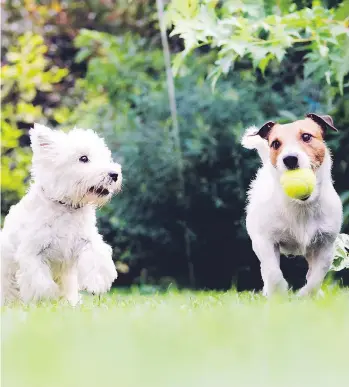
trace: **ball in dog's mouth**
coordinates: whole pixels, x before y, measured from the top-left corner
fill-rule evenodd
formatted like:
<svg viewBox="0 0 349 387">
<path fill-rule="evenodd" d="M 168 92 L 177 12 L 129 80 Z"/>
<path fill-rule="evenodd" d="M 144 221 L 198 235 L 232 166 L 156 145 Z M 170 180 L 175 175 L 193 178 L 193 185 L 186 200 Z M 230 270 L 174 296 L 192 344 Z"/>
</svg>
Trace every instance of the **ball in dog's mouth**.
<svg viewBox="0 0 349 387">
<path fill-rule="evenodd" d="M 97 187 L 93 186 L 89 189 L 89 193 L 90 192 L 99 196 L 106 196 L 110 194 L 109 190 L 103 187 Z"/>
</svg>

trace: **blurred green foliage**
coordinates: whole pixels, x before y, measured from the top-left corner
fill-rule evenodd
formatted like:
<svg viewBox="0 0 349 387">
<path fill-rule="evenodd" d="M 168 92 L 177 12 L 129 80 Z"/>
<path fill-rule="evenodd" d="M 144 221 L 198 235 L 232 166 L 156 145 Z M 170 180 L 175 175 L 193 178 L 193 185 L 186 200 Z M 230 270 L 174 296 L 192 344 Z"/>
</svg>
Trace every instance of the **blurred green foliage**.
<svg viewBox="0 0 349 387">
<path fill-rule="evenodd" d="M 1 121 L 2 135 L 1 148 L 1 188 L 6 200 L 17 200 L 26 192 L 31 154 L 28 147 L 20 147 L 20 141 L 23 134 L 22 128 L 26 128 L 36 121 L 45 121 L 53 112 L 47 110 L 43 111 L 43 106 L 33 104 L 37 94 L 51 92 L 54 84 L 60 82 L 67 73 L 68 69 L 60 69 L 55 66 L 51 66 L 45 55 L 47 49 L 42 36 L 28 32 L 18 37 L 17 44 L 10 47 L 6 55 L 6 63 L 2 68 L 1 85 L 2 89 L 1 96 L 2 110 Z"/>
<path fill-rule="evenodd" d="M 251 59 L 254 67 L 260 69 L 263 74 L 271 61 L 276 60 L 280 63 L 286 55 L 288 49 L 296 45 L 300 49 L 306 50 L 304 69 L 304 76 L 326 81 L 330 85 L 334 80 L 343 94 L 344 77 L 349 73 L 349 37 L 348 22 L 349 2 L 342 4 L 336 9 L 328 9 L 322 5 L 320 1 L 314 1 L 311 7 L 302 7 L 297 10 L 297 2 L 274 0 L 276 1 L 226 1 L 221 3 L 216 0 L 208 0 L 204 2 L 197 0 L 172 0 L 167 15 L 170 22 L 175 25 L 171 35 L 179 35 L 184 41 L 184 50 L 176 56 L 174 66 L 176 70 L 185 57 L 196 48 L 205 45 L 209 45 L 217 50 L 215 58 L 215 66 L 209 75 L 214 85 L 221 74 L 226 74 L 234 68 L 234 63 L 245 57 Z"/>
<path fill-rule="evenodd" d="M 119 134 L 126 131 L 131 131 L 137 127 L 139 118 L 134 108 L 145 95 L 155 95 L 159 89 L 163 89 L 163 82 L 164 78 L 162 54 L 160 50 L 148 50 L 146 40 L 130 33 L 117 37 L 106 33 L 82 29 L 75 40 L 75 45 L 79 50 L 75 58 L 77 62 L 88 61 L 86 77 L 78 82 L 77 86 L 84 97 L 84 102 L 78 106 L 77 110 L 72 113 L 71 120 L 76 121 L 83 127 L 91 125 L 97 126 L 98 130 L 106 134 Z"/>
<path fill-rule="evenodd" d="M 124 191 L 99 211 L 99 227 L 105 238 L 114 248 L 114 257 L 121 273 L 117 284 L 144 283 L 173 282 L 201 287 L 229 288 L 233 282 L 240 288 L 257 288 L 261 285 L 258 262 L 252 251 L 244 226 L 244 210 L 246 191 L 259 163 L 256 155 L 243 149 L 239 143 L 242 132 L 246 126 L 272 119 L 285 123 L 312 111 L 331 114 L 340 133 L 327 139 L 334 156 L 334 175 L 335 185 L 345 204 L 344 232 L 348 232 L 349 222 L 348 160 L 349 134 L 345 129 L 349 124 L 349 94 L 346 75 L 343 84 L 343 97 L 339 95 L 337 85 L 328 85 L 315 76 L 304 77 L 303 66 L 310 51 L 305 47 L 289 49 L 280 66 L 276 61 L 271 61 L 263 74 L 248 57 L 234 59 L 234 71 L 219 79 L 214 93 L 206 79 L 207 72 L 215 69 L 216 51 L 203 46 L 181 64 L 175 81 L 183 162 L 184 193 L 178 179 L 178 158 L 172 137 L 164 62 L 154 12 L 154 3 L 146 1 L 132 1 L 129 9 L 124 2 L 73 2 L 58 1 L 45 5 L 27 0 L 22 8 L 8 8 L 9 18 L 16 27 L 24 16 L 31 23 L 36 34 L 18 34 L 7 25 L 6 38 L 12 44 L 5 47 L 6 57 L 2 72 L 12 69 L 12 75 L 3 76 L 4 88 L 9 90 L 3 104 L 3 154 L 2 213 L 24 193 L 29 161 L 27 130 L 35 119 L 63 129 L 75 126 L 94 129 L 105 137 L 117 160 L 124 165 Z M 306 270 L 304 261 L 284 267 L 293 285 L 299 287 L 304 276 L 298 273 Z M 170 40 L 172 52 L 177 53 L 183 49 L 182 41 L 175 37 Z M 25 63 L 26 78 L 17 68 L 18 63 Z M 190 267 L 194 268 L 195 285 L 190 277 Z"/>
</svg>

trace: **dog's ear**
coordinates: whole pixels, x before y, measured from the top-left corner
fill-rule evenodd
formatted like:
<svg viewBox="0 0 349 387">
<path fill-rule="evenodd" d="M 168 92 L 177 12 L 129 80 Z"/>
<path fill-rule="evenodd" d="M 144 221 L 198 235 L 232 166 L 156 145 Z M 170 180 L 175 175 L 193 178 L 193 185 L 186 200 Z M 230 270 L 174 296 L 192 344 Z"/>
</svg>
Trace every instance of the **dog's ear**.
<svg viewBox="0 0 349 387">
<path fill-rule="evenodd" d="M 34 128 L 30 129 L 29 134 L 31 141 L 31 145 L 33 150 L 40 148 L 44 148 L 51 147 L 53 144 L 55 140 L 55 135 L 54 131 L 49 128 L 45 126 L 40 124 L 34 123 Z"/>
<path fill-rule="evenodd" d="M 270 122 L 267 122 L 260 128 L 256 134 L 257 134 L 264 139 L 266 139 L 267 141 L 271 129 L 272 129 L 275 124 L 276 123 L 272 121 L 268 121 Z"/>
<path fill-rule="evenodd" d="M 314 113 L 310 113 L 306 114 L 306 117 L 309 118 L 318 124 L 323 130 L 325 132 L 329 129 L 333 130 L 334 131 L 338 131 L 338 130 L 334 125 L 332 117 L 328 115 L 323 115 L 321 116 Z"/>
</svg>

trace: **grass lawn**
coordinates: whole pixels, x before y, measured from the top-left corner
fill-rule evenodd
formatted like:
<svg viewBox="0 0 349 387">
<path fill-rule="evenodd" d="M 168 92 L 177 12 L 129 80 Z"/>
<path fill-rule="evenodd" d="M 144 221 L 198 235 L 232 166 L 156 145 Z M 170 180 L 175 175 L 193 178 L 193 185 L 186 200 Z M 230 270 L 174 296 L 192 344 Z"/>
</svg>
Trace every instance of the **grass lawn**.
<svg viewBox="0 0 349 387">
<path fill-rule="evenodd" d="M 238 386 L 279 387 L 298 386 L 315 387 L 349 386 L 349 290 L 326 288 L 324 298 L 299 300 L 292 296 L 287 299 L 266 300 L 260 295 L 251 293 L 179 292 L 150 295 L 113 293 L 101 298 L 85 296 L 83 305 L 74 309 L 61 303 L 24 307 L 20 305 L 2 310 L 2 387 L 107 387 L 111 386 L 126 387 L 213 387 Z"/>
</svg>

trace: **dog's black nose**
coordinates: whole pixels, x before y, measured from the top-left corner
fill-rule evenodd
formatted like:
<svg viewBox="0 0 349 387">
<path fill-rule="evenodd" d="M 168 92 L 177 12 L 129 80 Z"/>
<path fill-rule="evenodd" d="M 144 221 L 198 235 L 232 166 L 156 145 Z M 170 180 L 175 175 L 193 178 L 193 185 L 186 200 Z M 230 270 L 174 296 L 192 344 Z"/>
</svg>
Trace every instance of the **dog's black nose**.
<svg viewBox="0 0 349 387">
<path fill-rule="evenodd" d="M 109 175 L 114 182 L 116 182 L 118 178 L 118 174 L 113 172 L 110 172 Z"/>
<path fill-rule="evenodd" d="M 283 161 L 284 163 L 287 168 L 292 170 L 298 168 L 298 157 L 296 156 L 290 155 L 285 157 L 284 156 Z"/>
</svg>

